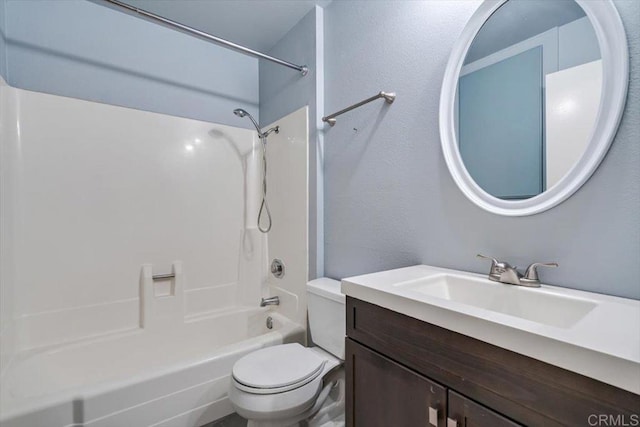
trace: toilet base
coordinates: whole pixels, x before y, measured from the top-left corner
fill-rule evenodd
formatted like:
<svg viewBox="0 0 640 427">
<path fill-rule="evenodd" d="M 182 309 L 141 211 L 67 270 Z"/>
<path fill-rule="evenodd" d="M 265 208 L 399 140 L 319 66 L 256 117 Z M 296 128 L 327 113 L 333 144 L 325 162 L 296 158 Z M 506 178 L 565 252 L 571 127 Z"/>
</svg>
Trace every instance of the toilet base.
<svg viewBox="0 0 640 427">
<path fill-rule="evenodd" d="M 307 427 L 345 427 L 345 403 L 346 391 L 345 372 L 343 367 L 328 374 L 325 378 L 325 383 L 336 383 L 330 392 L 325 401 L 319 409 L 307 419 Z"/>
<path fill-rule="evenodd" d="M 339 368 L 330 373 L 323 379 L 325 384 L 335 384 L 321 405 L 319 409 L 311 409 L 294 417 L 287 419 L 263 420 L 248 420 L 247 427 L 345 427 L 345 404 L 346 388 L 344 368 Z"/>
</svg>

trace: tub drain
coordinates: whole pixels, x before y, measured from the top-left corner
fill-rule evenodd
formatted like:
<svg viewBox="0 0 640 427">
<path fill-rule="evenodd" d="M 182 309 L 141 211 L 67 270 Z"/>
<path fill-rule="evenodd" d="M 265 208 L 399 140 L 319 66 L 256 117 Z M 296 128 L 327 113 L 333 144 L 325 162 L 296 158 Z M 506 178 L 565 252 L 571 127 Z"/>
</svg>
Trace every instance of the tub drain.
<svg viewBox="0 0 640 427">
<path fill-rule="evenodd" d="M 272 329 L 273 327 L 273 321 L 272 317 L 268 316 L 266 320 L 266 326 L 268 329 Z"/>
</svg>

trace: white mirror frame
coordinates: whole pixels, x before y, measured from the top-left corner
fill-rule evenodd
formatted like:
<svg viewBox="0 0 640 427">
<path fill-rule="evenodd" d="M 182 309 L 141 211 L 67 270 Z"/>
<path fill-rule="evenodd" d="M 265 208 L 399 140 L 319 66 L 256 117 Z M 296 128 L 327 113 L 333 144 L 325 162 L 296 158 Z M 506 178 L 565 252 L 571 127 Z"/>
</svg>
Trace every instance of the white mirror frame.
<svg viewBox="0 0 640 427">
<path fill-rule="evenodd" d="M 627 40 L 621 19 L 611 0 L 594 1 L 584 0 L 575 0 L 583 9 L 590 20 L 598 39 L 603 63 L 603 75 L 601 99 L 595 125 L 584 153 L 572 168 L 556 185 L 536 196 L 528 199 L 515 201 L 499 199 L 484 191 L 472 178 L 465 167 L 459 151 L 455 128 L 455 99 L 459 75 L 469 48 L 478 32 L 490 16 L 508 0 L 485 0 L 470 19 L 454 46 L 445 71 L 440 101 L 439 124 L 442 147 L 446 163 L 454 180 L 466 197 L 481 208 L 498 215 L 513 216 L 522 216 L 531 215 L 545 211 L 563 202 L 581 187 L 591 176 L 605 156 L 614 138 L 625 107 L 629 73 Z"/>
</svg>

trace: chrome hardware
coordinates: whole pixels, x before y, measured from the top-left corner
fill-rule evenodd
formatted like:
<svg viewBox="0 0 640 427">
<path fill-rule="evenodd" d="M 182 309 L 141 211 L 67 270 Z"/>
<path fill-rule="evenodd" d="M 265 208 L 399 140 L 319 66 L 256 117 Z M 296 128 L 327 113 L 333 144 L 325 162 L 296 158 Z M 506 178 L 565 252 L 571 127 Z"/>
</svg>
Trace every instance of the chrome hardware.
<svg viewBox="0 0 640 427">
<path fill-rule="evenodd" d="M 524 275 L 517 270 L 517 267 L 513 266 L 506 262 L 498 261 L 497 259 L 479 254 L 476 254 L 478 258 L 490 259 L 492 262 L 488 278 L 493 281 L 510 284 L 528 287 L 540 287 L 540 283 L 537 272 L 536 267 L 540 266 L 551 267 L 557 267 L 558 263 L 533 263 L 527 268 Z"/>
<path fill-rule="evenodd" d="M 498 281 L 502 283 L 517 285 L 522 285 L 521 281 L 522 275 L 515 266 L 511 266 L 507 263 L 505 263 L 506 266 L 503 272 L 501 273 Z"/>
<path fill-rule="evenodd" d="M 199 38 L 208 41 L 224 46 L 241 53 L 270 61 L 289 68 L 299 71 L 303 77 L 310 71 L 306 65 L 298 65 L 243 46 L 220 37 L 215 36 L 197 29 L 163 17 L 118 0 L 105 0 L 107 5 L 114 9 L 124 11 L 129 14 L 137 14 L 148 20 Z"/>
<path fill-rule="evenodd" d="M 352 110 L 375 100 L 380 98 L 384 98 L 387 104 L 391 104 L 395 101 L 396 96 L 395 92 L 384 92 L 382 91 L 377 94 L 371 97 L 352 105 L 341 110 L 335 113 L 329 115 L 322 118 L 322 121 L 327 123 L 331 126 L 334 126 L 336 123 L 336 117 Z"/>
<path fill-rule="evenodd" d="M 488 257 L 480 254 L 476 254 L 478 258 L 488 259 L 492 261 L 490 270 L 488 278 L 493 281 L 514 284 L 520 284 L 519 279 L 522 275 L 517 272 L 517 267 L 511 266 L 509 263 L 500 261 L 492 257 Z"/>
<path fill-rule="evenodd" d="M 260 307 L 263 307 L 273 305 L 278 305 L 280 304 L 278 295 L 273 297 L 266 298 L 262 298 L 261 300 Z"/>
<path fill-rule="evenodd" d="M 248 117 L 251 121 L 256 129 L 261 142 L 263 164 L 262 173 L 262 199 L 256 223 L 258 229 L 263 233 L 268 233 L 272 226 L 272 219 L 267 200 L 267 152 L 266 154 L 267 138 L 271 132 L 279 133 L 279 126 L 273 127 L 264 132 L 262 132 L 260 127 L 255 119 L 246 110 L 239 108 L 232 111 L 237 116 L 241 118 Z M 264 227 L 262 225 L 262 218 L 264 212 L 268 221 L 268 226 Z"/>
<path fill-rule="evenodd" d="M 167 274 L 153 275 L 152 278 L 153 281 L 157 281 L 171 279 L 175 278 L 175 273 L 169 273 L 171 274 Z"/>
<path fill-rule="evenodd" d="M 476 256 L 477 258 L 488 259 L 492 261 L 489 274 L 489 279 L 496 281 L 499 281 L 499 277 L 504 268 L 504 263 L 500 263 L 499 261 L 494 258 L 482 255 L 483 254 L 477 254 Z"/>
<path fill-rule="evenodd" d="M 447 418 L 447 427 L 457 427 L 457 422 L 456 420 L 451 418 Z"/>
<path fill-rule="evenodd" d="M 271 272 L 274 276 L 275 277 L 280 279 L 281 278 L 285 275 L 285 266 L 282 260 L 278 259 L 274 259 L 271 264 L 270 268 Z"/>
<path fill-rule="evenodd" d="M 273 327 L 273 321 L 272 317 L 268 316 L 266 320 L 266 325 L 267 329 L 272 329 Z"/>
<path fill-rule="evenodd" d="M 428 410 L 428 416 L 429 424 L 436 427 L 438 426 L 438 410 L 435 408 L 429 407 Z"/>
<path fill-rule="evenodd" d="M 558 267 L 560 264 L 553 262 L 551 263 L 534 263 L 530 265 L 526 270 L 523 277 L 521 279 L 521 283 L 527 286 L 537 287 L 540 286 L 539 275 L 538 277 L 537 266 L 548 267 Z"/>
</svg>

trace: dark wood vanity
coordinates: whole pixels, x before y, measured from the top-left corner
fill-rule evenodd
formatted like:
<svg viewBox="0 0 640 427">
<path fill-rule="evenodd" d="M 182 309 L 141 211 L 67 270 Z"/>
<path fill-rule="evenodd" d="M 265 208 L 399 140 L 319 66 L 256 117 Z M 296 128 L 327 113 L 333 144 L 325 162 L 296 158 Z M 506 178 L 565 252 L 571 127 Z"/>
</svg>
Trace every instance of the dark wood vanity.
<svg viewBox="0 0 640 427">
<path fill-rule="evenodd" d="M 553 426 L 640 425 L 640 396 L 604 383 L 478 340 L 351 297 L 347 297 L 346 358 L 347 403 L 346 411 L 347 427 L 406 427 L 435 425 L 439 427 Z M 606 416 L 609 424 L 602 423 L 602 416 Z"/>
</svg>

